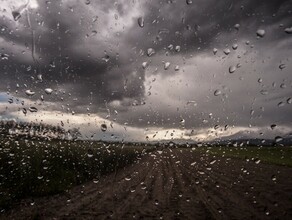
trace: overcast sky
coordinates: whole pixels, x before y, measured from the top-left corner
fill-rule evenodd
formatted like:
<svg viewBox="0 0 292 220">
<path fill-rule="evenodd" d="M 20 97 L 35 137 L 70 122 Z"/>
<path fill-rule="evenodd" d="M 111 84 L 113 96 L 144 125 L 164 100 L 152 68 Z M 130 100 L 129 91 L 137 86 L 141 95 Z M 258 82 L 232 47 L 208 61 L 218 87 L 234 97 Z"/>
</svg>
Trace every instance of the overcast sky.
<svg viewBox="0 0 292 220">
<path fill-rule="evenodd" d="M 198 140 L 209 140 L 226 137 L 244 137 L 273 138 L 278 135 L 291 137 L 292 127 L 292 78 L 291 74 L 292 34 L 292 0 L 235 0 L 198 0 L 194 1 L 176 0 L 118 0 L 51 0 L 0 0 L 0 41 L 1 45 L 0 76 L 0 118 L 49 123 L 59 125 L 64 122 L 66 128 L 79 127 L 85 137 L 92 137 L 98 139 L 153 140 L 179 138 Z M 25 116 L 21 108 L 37 107 L 39 112 L 28 112 Z M 108 128 L 107 132 L 102 132 L 99 126 L 105 122 Z M 50 87 L 53 91 L 50 95 L 44 91 Z M 278 125 L 274 130 L 270 129 L 272 124 Z M 8 102 L 12 97 L 13 103 Z"/>
</svg>

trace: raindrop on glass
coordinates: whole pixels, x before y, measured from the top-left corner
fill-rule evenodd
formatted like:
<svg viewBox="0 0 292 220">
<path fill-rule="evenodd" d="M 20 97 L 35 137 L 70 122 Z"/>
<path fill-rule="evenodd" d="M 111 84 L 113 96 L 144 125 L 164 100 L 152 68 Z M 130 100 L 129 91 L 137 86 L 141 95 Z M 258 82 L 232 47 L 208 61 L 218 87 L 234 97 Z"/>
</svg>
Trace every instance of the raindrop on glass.
<svg viewBox="0 0 292 220">
<path fill-rule="evenodd" d="M 138 24 L 142 29 L 144 26 L 144 18 L 143 17 L 139 17 L 138 20 Z"/>
</svg>

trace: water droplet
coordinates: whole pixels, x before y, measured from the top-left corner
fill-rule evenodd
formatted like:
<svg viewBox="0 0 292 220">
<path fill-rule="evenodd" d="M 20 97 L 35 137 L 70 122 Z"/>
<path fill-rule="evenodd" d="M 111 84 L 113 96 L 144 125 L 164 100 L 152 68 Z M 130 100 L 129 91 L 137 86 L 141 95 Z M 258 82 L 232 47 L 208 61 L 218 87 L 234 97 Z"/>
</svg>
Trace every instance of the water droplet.
<svg viewBox="0 0 292 220">
<path fill-rule="evenodd" d="M 91 3 L 90 0 L 85 0 L 85 4 L 88 5 Z"/>
<path fill-rule="evenodd" d="M 259 92 L 263 95 L 267 95 L 268 93 L 268 91 L 266 90 L 262 90 Z"/>
<path fill-rule="evenodd" d="M 21 17 L 21 16 L 20 12 L 16 11 L 12 11 L 12 15 L 14 19 L 14 21 L 18 21 Z"/>
<path fill-rule="evenodd" d="M 26 90 L 25 93 L 25 94 L 29 96 L 32 96 L 36 93 L 30 90 Z"/>
<path fill-rule="evenodd" d="M 225 55 L 229 55 L 230 53 L 230 49 L 227 48 L 223 50 L 223 51 Z"/>
<path fill-rule="evenodd" d="M 216 161 L 215 159 L 211 161 L 210 160 L 210 165 L 212 165 L 217 162 Z"/>
<path fill-rule="evenodd" d="M 101 131 L 104 132 L 107 130 L 107 125 L 105 124 L 101 124 Z"/>
<path fill-rule="evenodd" d="M 292 98 L 289 98 L 286 100 L 287 104 L 292 104 Z"/>
<path fill-rule="evenodd" d="M 275 124 L 273 124 L 270 126 L 272 130 L 276 128 L 277 125 Z"/>
<path fill-rule="evenodd" d="M 280 64 L 279 67 L 280 70 L 284 69 L 286 66 L 285 64 Z"/>
<path fill-rule="evenodd" d="M 262 77 L 261 79 L 260 77 L 258 80 L 258 83 L 262 83 L 263 81 Z"/>
<path fill-rule="evenodd" d="M 239 30 L 240 26 L 240 24 L 235 24 L 234 27 L 236 30 Z"/>
<path fill-rule="evenodd" d="M 143 69 L 146 69 L 148 66 L 148 62 L 143 62 L 142 65 Z"/>
<path fill-rule="evenodd" d="M 175 49 L 176 52 L 180 52 L 181 48 L 180 46 L 176 46 Z"/>
<path fill-rule="evenodd" d="M 35 107 L 29 107 L 29 111 L 32 112 L 37 112 L 39 110 Z"/>
<path fill-rule="evenodd" d="M 37 78 L 41 83 L 43 81 L 42 76 L 43 75 L 39 74 L 38 73 Z"/>
<path fill-rule="evenodd" d="M 284 32 L 285 30 L 285 33 L 290 34 L 292 33 L 292 27 L 288 27 L 290 28 L 285 28 Z"/>
<path fill-rule="evenodd" d="M 263 38 L 265 35 L 265 30 L 261 29 L 258 29 L 256 33 L 257 36 Z"/>
<path fill-rule="evenodd" d="M 144 27 L 144 18 L 143 17 L 139 17 L 137 21 L 138 21 L 138 25 L 142 28 Z"/>
<path fill-rule="evenodd" d="M 233 50 L 235 50 L 239 47 L 238 46 L 237 44 L 233 44 L 232 47 Z"/>
<path fill-rule="evenodd" d="M 186 0 L 186 4 L 189 5 L 193 3 L 192 0 Z"/>
<path fill-rule="evenodd" d="M 170 66 L 171 65 L 170 62 L 165 62 L 164 66 L 164 70 L 167 70 Z"/>
<path fill-rule="evenodd" d="M 46 94 L 50 95 L 53 91 L 51 88 L 46 88 L 45 91 Z"/>
<path fill-rule="evenodd" d="M 155 50 L 152 48 L 148 48 L 147 51 L 147 56 L 149 56 L 149 57 L 155 54 Z"/>
<path fill-rule="evenodd" d="M 222 94 L 223 93 L 219 90 L 215 90 L 214 93 L 215 96 L 218 96 Z"/>
<path fill-rule="evenodd" d="M 284 139 L 280 136 L 276 136 L 275 138 L 275 142 L 278 143 L 282 141 Z"/>
<path fill-rule="evenodd" d="M 180 69 L 180 68 L 177 64 L 175 67 L 175 71 L 179 71 Z"/>
<path fill-rule="evenodd" d="M 285 103 L 281 101 L 282 102 L 279 102 L 277 106 L 279 107 L 283 107 L 285 104 Z"/>
<path fill-rule="evenodd" d="M 261 160 L 257 158 L 257 159 L 254 160 L 255 164 L 259 164 L 261 161 Z"/>
<path fill-rule="evenodd" d="M 92 149 L 88 149 L 87 156 L 88 157 L 90 158 L 94 156 L 93 154 L 93 150 Z"/>
<path fill-rule="evenodd" d="M 272 175 L 271 177 L 272 181 L 276 182 L 274 181 L 278 180 L 276 179 L 276 175 Z"/>
<path fill-rule="evenodd" d="M 219 49 L 215 48 L 213 50 L 213 54 L 216 55 L 216 54 L 218 50 Z"/>
<path fill-rule="evenodd" d="M 158 199 L 157 201 L 156 199 L 154 203 L 157 207 L 159 204 Z"/>
<path fill-rule="evenodd" d="M 236 66 L 230 66 L 229 69 L 229 73 L 234 73 L 236 69 Z"/>
<path fill-rule="evenodd" d="M 106 55 L 101 59 L 107 63 L 110 59 L 110 56 L 106 54 Z"/>
</svg>

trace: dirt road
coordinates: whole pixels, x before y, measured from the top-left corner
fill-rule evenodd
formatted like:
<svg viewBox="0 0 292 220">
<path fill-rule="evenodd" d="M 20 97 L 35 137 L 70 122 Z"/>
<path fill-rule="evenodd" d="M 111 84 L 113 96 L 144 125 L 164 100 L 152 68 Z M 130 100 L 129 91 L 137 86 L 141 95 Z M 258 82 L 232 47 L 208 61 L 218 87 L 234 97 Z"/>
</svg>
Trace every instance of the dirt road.
<svg viewBox="0 0 292 220">
<path fill-rule="evenodd" d="M 265 164 L 250 161 L 211 155 L 207 155 L 189 150 L 172 150 L 168 149 L 163 151 L 157 151 L 142 158 L 138 164 L 134 164 L 114 174 L 104 177 L 97 183 L 92 182 L 74 188 L 66 193 L 46 198 L 35 199 L 33 206 L 30 201 L 26 201 L 21 205 L 10 212 L 0 216 L 5 219 L 193 219 L 292 219 L 292 168 Z"/>
</svg>

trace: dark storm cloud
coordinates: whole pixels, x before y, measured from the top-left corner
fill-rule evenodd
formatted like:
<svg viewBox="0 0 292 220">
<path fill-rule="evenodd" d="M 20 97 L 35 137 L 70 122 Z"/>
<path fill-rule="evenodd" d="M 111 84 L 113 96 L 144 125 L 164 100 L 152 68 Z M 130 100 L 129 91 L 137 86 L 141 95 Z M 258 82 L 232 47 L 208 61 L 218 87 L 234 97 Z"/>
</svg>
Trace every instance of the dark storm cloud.
<svg viewBox="0 0 292 220">
<path fill-rule="evenodd" d="M 275 102 L 265 102 L 258 91 L 257 79 L 246 75 L 253 68 L 260 71 L 261 60 L 254 65 L 250 59 L 253 53 L 250 47 L 242 62 L 249 63 L 236 72 L 247 80 L 230 79 L 224 74 L 223 69 L 228 70 L 228 64 L 234 62 L 229 58 L 216 57 L 223 64 L 203 63 L 192 63 L 191 58 L 197 56 L 206 57 L 213 56 L 212 50 L 215 46 L 221 55 L 224 48 L 231 47 L 232 43 L 241 43 L 249 39 L 258 49 L 267 48 L 280 42 L 286 45 L 292 38 L 283 30 L 291 25 L 290 20 L 292 0 L 255 1 L 249 0 L 231 1 L 201 0 L 189 5 L 184 1 L 142 1 L 134 3 L 130 1 L 93 1 L 87 6 L 84 1 L 38 1 L 39 7 L 30 11 L 31 28 L 25 11 L 19 21 L 13 21 L 11 15 L 1 22 L 1 27 L 5 27 L 0 33 L 6 44 L 1 53 L 10 55 L 8 60 L 1 60 L 1 90 L 6 91 L 8 87 L 15 96 L 25 97 L 24 90 L 33 89 L 37 94 L 30 99 L 34 100 L 40 97 L 47 86 L 57 90 L 57 95 L 45 96 L 45 100 L 57 103 L 51 109 L 59 109 L 62 104 L 76 113 L 90 112 L 99 114 L 105 118 L 108 113 L 105 108 L 108 107 L 111 111 L 118 110 L 117 122 L 122 124 L 126 123 L 136 127 L 151 126 L 169 128 L 183 128 L 179 121 L 186 119 L 184 127 L 189 129 L 211 127 L 218 123 L 246 126 L 250 124 L 263 125 L 276 121 L 286 124 L 291 118 L 288 107 L 278 109 L 280 117 L 275 118 L 273 113 L 281 99 L 286 100 L 291 94 L 291 83 L 288 72 L 289 66 L 284 69 L 280 80 L 286 77 L 288 88 L 285 94 L 281 91 Z M 159 74 L 158 78 L 163 76 L 158 87 L 173 90 L 180 94 L 180 103 L 170 99 L 169 103 L 164 103 L 169 97 L 161 92 L 155 96 L 154 92 L 148 96 L 144 83 L 147 77 L 141 65 L 146 61 L 151 62 L 149 77 Z M 199 84 L 198 89 L 178 87 L 168 88 L 167 78 L 176 75 L 172 65 L 170 71 L 164 71 L 161 62 L 171 60 L 171 64 L 192 65 L 189 69 L 183 70 L 185 77 L 183 83 L 195 81 Z M 213 97 L 214 90 L 226 84 L 232 92 L 225 92 L 230 96 L 223 98 Z M 292 44 L 280 51 L 269 50 L 277 53 L 277 58 L 286 59 Z M 266 30 L 266 37 L 257 41 L 256 30 L 260 28 Z M 31 55 L 32 44 L 32 29 L 34 33 L 35 55 L 36 63 Z M 212 74 L 219 70 L 220 65 L 227 65 L 216 74 L 225 80 L 212 79 Z M 137 19 L 141 16 L 146 20 L 143 29 L 138 26 Z M 149 58 L 145 53 L 148 48 L 153 48 L 157 53 Z M 166 48 L 170 45 L 182 47 L 180 53 Z M 198 106 L 193 108 L 186 102 L 195 98 Z M 37 82 L 36 77 L 41 72 L 45 82 Z M 272 82 L 278 80 L 265 68 Z M 14 94 L 17 82 L 20 86 L 18 94 Z M 265 105 L 265 111 L 259 113 L 258 109 Z M 236 23 L 240 24 L 239 30 L 233 29 Z M 258 101 L 252 106 L 253 101 L 258 95 Z M 242 104 L 238 105 L 238 97 L 241 97 Z M 250 110 L 255 110 L 255 116 L 250 114 Z M 273 64 L 278 70 L 278 64 Z M 190 75 L 193 70 L 196 74 Z M 199 90 L 203 91 L 197 96 Z M 249 85 L 244 87 L 242 83 Z M 251 96 L 247 91 L 251 90 Z"/>
</svg>

